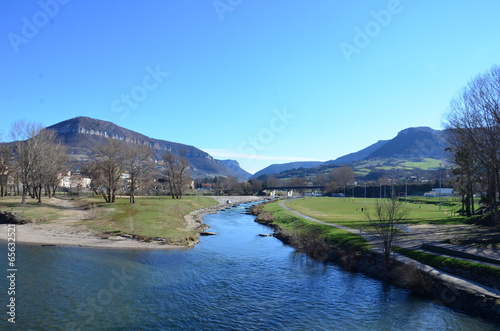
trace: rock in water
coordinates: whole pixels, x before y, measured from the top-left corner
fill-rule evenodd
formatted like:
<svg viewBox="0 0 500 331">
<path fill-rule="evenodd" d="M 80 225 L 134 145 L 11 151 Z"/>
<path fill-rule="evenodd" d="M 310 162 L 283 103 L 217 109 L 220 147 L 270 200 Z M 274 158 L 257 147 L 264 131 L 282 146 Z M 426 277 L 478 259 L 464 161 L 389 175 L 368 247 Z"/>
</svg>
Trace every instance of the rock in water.
<svg viewBox="0 0 500 331">
<path fill-rule="evenodd" d="M 217 234 L 216 232 L 204 231 L 205 232 L 200 232 L 200 235 L 204 236 L 217 235 Z"/>
</svg>

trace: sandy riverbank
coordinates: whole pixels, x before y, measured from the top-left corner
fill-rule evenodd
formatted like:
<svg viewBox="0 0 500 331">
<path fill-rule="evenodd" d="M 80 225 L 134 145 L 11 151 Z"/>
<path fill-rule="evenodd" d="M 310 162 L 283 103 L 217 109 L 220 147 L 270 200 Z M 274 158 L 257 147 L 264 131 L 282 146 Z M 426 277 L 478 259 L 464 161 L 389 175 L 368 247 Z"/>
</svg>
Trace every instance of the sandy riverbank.
<svg viewBox="0 0 500 331">
<path fill-rule="evenodd" d="M 41 245 L 55 245 L 106 248 L 159 249 L 175 249 L 186 248 L 181 246 L 160 244 L 155 242 L 144 242 L 134 239 L 117 236 L 102 236 L 99 232 L 91 230 L 84 226 L 77 224 L 82 220 L 88 219 L 87 211 L 72 206 L 71 201 L 64 199 L 51 199 L 51 203 L 66 209 L 67 214 L 54 221 L 47 223 L 30 223 L 22 225 L 16 225 L 16 242 Z M 243 203 L 261 200 L 261 198 L 250 196 L 237 196 L 225 197 L 213 196 L 212 198 L 218 202 L 218 205 L 194 211 L 185 217 L 188 230 L 202 231 L 208 227 L 202 221 L 204 215 L 211 213 L 215 213 L 236 203 Z M 0 224 L 0 240 L 7 240 L 7 224 Z M 226 203 L 229 199 L 230 203 Z"/>
</svg>

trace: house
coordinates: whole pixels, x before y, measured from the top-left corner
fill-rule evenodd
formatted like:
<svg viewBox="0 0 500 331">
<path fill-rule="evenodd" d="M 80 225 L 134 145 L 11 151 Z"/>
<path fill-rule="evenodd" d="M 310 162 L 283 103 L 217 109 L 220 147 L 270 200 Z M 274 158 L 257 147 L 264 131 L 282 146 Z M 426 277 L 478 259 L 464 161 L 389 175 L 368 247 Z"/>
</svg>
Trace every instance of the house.
<svg viewBox="0 0 500 331">
<path fill-rule="evenodd" d="M 424 197 L 437 197 L 442 196 L 440 197 L 447 196 L 453 196 L 455 195 L 452 188 L 434 188 L 436 189 L 432 189 L 432 191 L 424 194 Z"/>
</svg>

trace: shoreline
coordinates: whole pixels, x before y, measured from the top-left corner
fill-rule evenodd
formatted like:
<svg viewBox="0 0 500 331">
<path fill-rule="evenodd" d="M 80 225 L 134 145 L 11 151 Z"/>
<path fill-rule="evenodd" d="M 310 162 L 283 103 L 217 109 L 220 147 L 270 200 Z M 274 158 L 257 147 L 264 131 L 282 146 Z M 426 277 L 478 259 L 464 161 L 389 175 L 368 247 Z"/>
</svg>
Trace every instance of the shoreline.
<svg viewBox="0 0 500 331">
<path fill-rule="evenodd" d="M 262 200 L 262 197 L 248 196 L 208 196 L 219 203 L 213 206 L 193 211 L 189 214 L 184 216 L 186 223 L 186 229 L 198 231 L 198 240 L 191 245 L 187 246 L 182 246 L 163 244 L 156 242 L 146 242 L 135 239 L 118 236 L 107 236 L 107 238 L 103 238 L 102 234 L 87 228 L 70 226 L 71 222 L 78 221 L 78 218 L 67 220 L 68 225 L 61 225 L 29 223 L 20 225 L 15 225 L 16 231 L 16 243 L 43 246 L 59 246 L 113 249 L 153 249 L 160 250 L 183 249 L 189 248 L 199 243 L 199 233 L 209 227 L 203 221 L 204 215 L 215 213 L 240 203 L 244 203 Z M 0 242 L 7 242 L 7 230 L 8 224 L 0 224 Z M 230 203 L 226 203 L 229 199 Z"/>
<path fill-rule="evenodd" d="M 384 263 L 384 257 L 380 249 L 374 248 L 361 252 L 354 249 L 349 244 L 345 245 L 332 243 L 325 245 L 301 245 L 307 237 L 299 237 L 288 231 L 272 221 L 261 220 L 257 217 L 256 222 L 272 227 L 274 231 L 274 237 L 317 260 L 333 262 L 347 270 L 363 273 L 368 276 L 431 298 L 435 302 L 449 307 L 470 315 L 480 316 L 490 321 L 500 324 L 500 290 L 435 268 L 396 253 L 392 253 L 392 267 L 388 269 L 383 267 Z"/>
</svg>

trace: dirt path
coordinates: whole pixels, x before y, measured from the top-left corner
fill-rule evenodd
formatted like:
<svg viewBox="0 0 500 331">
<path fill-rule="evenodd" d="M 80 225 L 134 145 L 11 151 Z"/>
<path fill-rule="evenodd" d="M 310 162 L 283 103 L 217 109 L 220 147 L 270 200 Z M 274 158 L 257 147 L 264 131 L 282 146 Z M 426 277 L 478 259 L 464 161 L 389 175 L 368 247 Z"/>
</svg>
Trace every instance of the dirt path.
<svg viewBox="0 0 500 331">
<path fill-rule="evenodd" d="M 117 236 L 111 236 L 107 239 L 103 239 L 99 232 L 92 230 L 85 226 L 84 221 L 91 219 L 91 211 L 75 205 L 72 201 L 62 198 L 54 198 L 46 200 L 48 204 L 52 205 L 60 209 L 59 216 L 56 220 L 30 223 L 16 226 L 16 242 L 45 245 L 56 245 L 75 246 L 105 248 L 127 248 L 145 249 L 179 248 L 176 246 L 161 245 L 150 243 L 140 242 L 136 240 Z M 7 236 L 7 225 L 3 224 L 0 227 L 0 240 L 6 240 Z"/>
<path fill-rule="evenodd" d="M 171 245 L 162 245 L 152 242 L 148 243 L 129 238 L 118 236 L 110 236 L 105 239 L 101 237 L 100 233 L 89 228 L 85 225 L 85 221 L 93 219 L 92 210 L 88 210 L 76 205 L 73 201 L 62 198 L 46 199 L 46 203 L 54 206 L 60 210 L 58 219 L 49 221 L 31 223 L 16 226 L 16 241 L 24 243 L 47 245 L 60 245 L 90 247 L 105 248 L 161 249 L 177 249 L 185 247 Z M 247 202 L 261 200 L 260 198 L 254 197 L 210 197 L 219 202 L 219 205 L 195 211 L 186 216 L 189 228 L 198 230 L 203 225 L 202 220 L 204 214 L 216 212 L 235 203 Z M 0 240 L 7 240 L 7 224 L 0 224 Z M 226 200 L 231 200 L 229 205 Z"/>
</svg>

